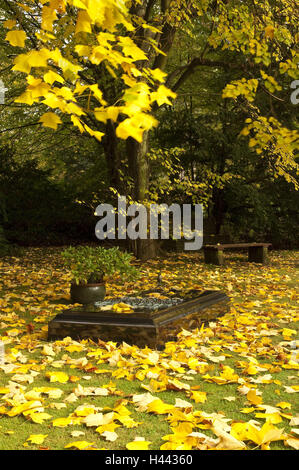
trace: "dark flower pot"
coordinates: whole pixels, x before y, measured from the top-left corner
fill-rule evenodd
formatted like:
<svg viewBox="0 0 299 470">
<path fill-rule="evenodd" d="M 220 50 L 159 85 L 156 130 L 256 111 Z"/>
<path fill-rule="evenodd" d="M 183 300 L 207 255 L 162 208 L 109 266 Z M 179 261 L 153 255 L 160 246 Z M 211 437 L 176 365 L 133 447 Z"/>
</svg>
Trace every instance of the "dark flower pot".
<svg viewBox="0 0 299 470">
<path fill-rule="evenodd" d="M 87 304 L 93 304 L 96 302 L 104 300 L 106 293 L 105 283 L 101 283 L 99 284 L 87 284 L 83 285 L 71 284 L 71 291 L 70 289 L 71 299 L 72 303 L 79 303 L 84 305 Z"/>
</svg>

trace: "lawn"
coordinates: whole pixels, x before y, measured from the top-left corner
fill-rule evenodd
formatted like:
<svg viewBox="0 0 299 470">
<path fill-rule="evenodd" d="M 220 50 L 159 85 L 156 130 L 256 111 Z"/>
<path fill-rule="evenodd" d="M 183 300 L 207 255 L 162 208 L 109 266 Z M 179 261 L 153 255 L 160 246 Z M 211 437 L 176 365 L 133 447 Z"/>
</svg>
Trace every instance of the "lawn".
<svg viewBox="0 0 299 470">
<path fill-rule="evenodd" d="M 29 449 L 150 449 L 180 450 L 239 449 L 299 449 L 298 373 L 299 365 L 296 345 L 298 326 L 297 294 L 299 257 L 296 251 L 271 251 L 269 264 L 264 266 L 247 262 L 245 254 L 226 254 L 224 267 L 205 265 L 201 254 L 175 254 L 139 265 L 143 275 L 138 282 L 124 284 L 117 280 L 108 285 L 107 296 L 134 294 L 157 286 L 157 274 L 161 269 L 165 288 L 170 286 L 187 291 L 192 288 L 222 290 L 231 297 L 231 312 L 198 330 L 181 332 L 176 341 L 169 342 L 163 351 L 140 349 L 133 345 L 86 341 L 77 342 L 69 338 L 47 343 L 47 323 L 69 303 L 70 275 L 63 269 L 60 256 L 61 248 L 31 248 L 18 258 L 0 258 L 0 338 L 5 344 L 5 364 L 0 367 L 0 449 L 20 450 Z"/>
</svg>

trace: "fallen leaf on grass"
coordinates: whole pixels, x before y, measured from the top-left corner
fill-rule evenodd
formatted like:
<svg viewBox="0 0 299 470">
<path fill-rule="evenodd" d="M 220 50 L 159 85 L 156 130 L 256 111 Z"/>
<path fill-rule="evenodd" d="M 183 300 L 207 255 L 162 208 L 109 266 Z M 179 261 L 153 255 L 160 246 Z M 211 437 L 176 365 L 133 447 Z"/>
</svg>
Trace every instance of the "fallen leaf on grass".
<svg viewBox="0 0 299 470">
<path fill-rule="evenodd" d="M 190 391 L 189 398 L 193 399 L 196 403 L 205 403 L 205 402 L 207 399 L 207 394 L 206 392 L 196 391 L 192 391 L 194 390 Z"/>
<path fill-rule="evenodd" d="M 144 393 L 146 394 L 133 395 L 132 399 L 133 403 L 137 405 L 136 408 L 137 411 L 142 412 L 147 410 L 148 404 L 157 399 L 157 398 L 152 395 L 149 393 Z"/>
<path fill-rule="evenodd" d="M 115 415 L 114 411 L 110 413 L 104 414 L 102 413 L 90 414 L 84 418 L 83 422 L 87 427 L 91 427 L 95 426 L 96 427 L 107 424 L 111 423 L 113 420 Z"/>
<path fill-rule="evenodd" d="M 257 396 L 256 390 L 250 390 L 246 395 L 249 402 L 255 405 L 260 405 L 262 402 L 262 398 L 259 396 Z"/>
<path fill-rule="evenodd" d="M 168 414 L 172 409 L 173 411 L 174 406 L 165 403 L 161 400 L 159 399 L 157 399 L 148 404 L 147 411 L 150 412 L 157 414 Z"/>
<path fill-rule="evenodd" d="M 212 430 L 220 440 L 219 444 L 217 444 L 216 449 L 223 450 L 238 450 L 245 449 L 246 447 L 245 443 L 237 439 L 230 434 L 224 431 L 220 428 L 213 425 Z"/>
<path fill-rule="evenodd" d="M 291 404 L 287 402 L 281 402 L 275 405 L 278 407 L 283 409 L 287 409 L 285 408 L 289 409 L 291 408 Z"/>
<path fill-rule="evenodd" d="M 118 437 L 117 433 L 109 431 L 104 431 L 104 432 L 100 434 L 108 441 L 114 442 Z"/>
<path fill-rule="evenodd" d="M 292 417 L 292 418 L 289 423 L 290 426 L 298 426 L 299 424 L 299 416 L 296 416 Z"/>
<path fill-rule="evenodd" d="M 273 441 L 284 440 L 286 436 L 282 434 L 284 430 L 276 427 L 267 421 L 260 429 L 258 427 L 250 423 L 233 423 L 232 425 L 231 434 L 237 439 L 244 441 L 251 441 L 259 446 L 270 443 Z"/>
<path fill-rule="evenodd" d="M 78 437 L 85 434 L 84 432 L 80 431 L 72 431 L 71 434 L 72 437 Z"/>
<path fill-rule="evenodd" d="M 136 440 L 126 444 L 126 448 L 129 450 L 149 450 L 149 446 L 151 443 L 150 441 L 140 440 Z"/>
<path fill-rule="evenodd" d="M 290 437 L 284 441 L 284 444 L 294 448 L 294 449 L 299 450 L 299 439 L 294 437 Z"/>
<path fill-rule="evenodd" d="M 46 375 L 46 377 L 50 379 L 50 382 L 57 382 L 64 383 L 68 382 L 69 378 L 69 377 L 66 373 L 62 372 L 47 372 Z"/>
<path fill-rule="evenodd" d="M 45 439 L 48 435 L 45 435 L 39 434 L 37 435 L 30 435 L 27 441 L 29 441 L 34 444 L 42 444 Z"/>
<path fill-rule="evenodd" d="M 74 441 L 76 442 L 72 442 L 66 445 L 64 448 L 73 448 L 73 447 L 78 449 L 81 450 L 89 449 L 95 446 L 95 444 L 94 442 L 80 441 Z"/>
</svg>

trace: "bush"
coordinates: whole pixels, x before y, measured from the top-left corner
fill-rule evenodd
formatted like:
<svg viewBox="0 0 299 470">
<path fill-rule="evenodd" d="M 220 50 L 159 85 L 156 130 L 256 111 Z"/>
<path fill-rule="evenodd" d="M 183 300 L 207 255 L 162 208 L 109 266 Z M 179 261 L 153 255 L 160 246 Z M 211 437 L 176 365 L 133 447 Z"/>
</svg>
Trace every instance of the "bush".
<svg viewBox="0 0 299 470">
<path fill-rule="evenodd" d="M 76 284 L 97 283 L 103 282 L 104 275 L 112 276 L 116 273 L 129 280 L 134 280 L 138 275 L 137 269 L 130 264 L 133 258 L 131 254 L 125 252 L 121 252 L 118 248 L 113 248 L 107 249 L 100 247 L 80 246 L 82 247 L 70 247 L 63 251 L 62 254 L 65 266 L 69 269 Z"/>
</svg>

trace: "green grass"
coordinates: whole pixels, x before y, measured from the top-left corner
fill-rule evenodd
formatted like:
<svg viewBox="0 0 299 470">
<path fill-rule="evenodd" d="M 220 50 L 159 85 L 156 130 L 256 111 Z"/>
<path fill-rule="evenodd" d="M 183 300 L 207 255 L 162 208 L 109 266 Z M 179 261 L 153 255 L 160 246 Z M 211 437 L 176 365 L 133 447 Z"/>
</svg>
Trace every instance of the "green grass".
<svg viewBox="0 0 299 470">
<path fill-rule="evenodd" d="M 151 442 L 150 449 L 158 449 L 165 442 L 162 437 L 172 433 L 167 416 L 137 411 L 131 401 L 133 395 L 147 392 L 141 385 L 148 385 L 150 381 L 118 379 L 111 375 L 118 367 L 112 367 L 106 362 L 97 366 L 95 358 L 88 358 L 89 363 L 98 367 L 111 370 L 111 374 L 97 374 L 64 364 L 61 369 L 53 367 L 45 355 L 41 355 L 42 347 L 48 342 L 40 335 L 41 329 L 58 312 L 57 308 L 64 308 L 68 301 L 69 280 L 61 265 L 59 254 L 60 249 L 29 249 L 22 258 L 0 260 L 0 337 L 6 338 L 4 333 L 14 328 L 20 331 L 5 348 L 8 354 L 19 348 L 27 363 L 32 360 L 39 366 L 45 366 L 34 379 L 33 383 L 24 383 L 27 392 L 36 387 L 48 386 L 61 389 L 64 393 L 60 399 L 49 399 L 44 395 L 43 408 L 53 417 L 42 424 L 33 423 L 23 415 L 12 417 L 0 413 L 0 449 L 12 450 L 35 449 L 46 447 L 56 451 L 62 449 L 70 442 L 82 440 L 95 443 L 96 447 L 117 450 L 126 448 L 126 444 L 139 436 Z M 256 358 L 259 364 L 277 365 L 278 370 L 272 373 L 272 378 L 282 383 L 258 384 L 258 389 L 262 394 L 263 404 L 274 406 L 281 401 L 291 403 L 291 408 L 284 411 L 294 416 L 298 413 L 298 395 L 287 393 L 282 385 L 295 385 L 297 380 L 288 378 L 298 376 L 298 370 L 282 368 L 286 363 L 277 358 L 279 343 L 285 340 L 281 334 L 283 328 L 298 329 L 295 315 L 296 293 L 299 277 L 296 267 L 298 252 L 271 252 L 271 261 L 266 267 L 248 263 L 245 255 L 225 255 L 225 265 L 220 267 L 204 265 L 201 255 L 171 255 L 163 260 L 153 261 L 141 266 L 145 280 L 136 285 L 115 283 L 109 286 L 109 295 L 124 294 L 130 289 L 136 292 L 155 285 L 157 273 L 162 266 L 164 284 L 184 288 L 221 289 L 230 295 L 235 312 L 234 318 L 238 323 L 242 315 L 254 315 L 256 328 L 260 322 L 267 324 L 278 333 L 274 336 L 267 336 L 270 342 L 266 355 L 261 355 L 256 348 L 260 346 L 260 336 L 256 341 L 248 336 L 245 341 L 251 356 Z M 255 417 L 256 410 L 249 414 L 241 413 L 241 409 L 249 406 L 246 396 L 240 394 L 236 383 L 221 385 L 207 382 L 201 374 L 189 375 L 193 380 L 187 380 L 178 374 L 171 375 L 167 377 L 175 377 L 192 387 L 199 386 L 201 391 L 207 393 L 206 403 L 196 403 L 183 391 L 161 391 L 152 394 L 166 403 L 174 405 L 177 398 L 191 402 L 194 411 L 203 411 L 207 413 L 223 413 L 230 423 L 257 420 L 261 425 L 266 421 Z M 91 428 L 82 425 L 70 425 L 63 428 L 53 427 L 52 421 L 57 418 L 69 416 L 80 404 L 90 404 L 112 410 L 121 399 L 129 401 L 126 405 L 135 421 L 142 424 L 132 428 L 121 426 L 115 429 L 119 439 L 113 442 L 107 441 Z M 249 362 L 243 354 L 233 352 L 226 348 L 233 342 L 238 343 L 231 330 L 226 331 L 219 320 L 219 332 L 205 346 L 211 346 L 221 341 L 221 350 L 213 355 L 230 354 L 222 363 L 231 367 L 246 382 L 251 378 L 235 365 L 239 361 Z M 67 403 L 67 407 L 58 410 L 49 406 L 54 403 L 64 403 L 65 398 L 80 384 L 85 387 L 102 387 L 111 381 L 115 384 L 116 393 L 105 397 L 81 397 L 74 403 Z M 45 374 L 49 371 L 62 371 L 80 378 L 77 383 L 50 383 Z M 54 361 L 61 360 L 66 354 L 73 359 L 83 357 L 96 346 L 88 343 L 85 351 L 69 353 L 63 349 L 55 355 Z M 28 448 L 23 445 L 31 434 L 48 434 L 42 446 L 28 443 Z M 21 342 L 27 338 L 27 324 L 34 325 L 32 351 Z M 6 373 L 0 369 L 0 387 L 6 387 L 15 373 Z M 292 426 L 287 418 L 275 426 L 290 434 Z M 207 360 L 214 369 L 208 372 L 211 376 L 220 374 L 221 366 Z M 281 441 L 271 443 L 271 449 L 291 449 Z M 194 430 L 216 438 L 211 429 L 200 430 L 195 425 Z M 85 433 L 79 437 L 72 437 L 70 432 L 78 430 Z M 269 372 L 265 370 L 252 377 L 258 377 Z M 235 401 L 225 401 L 225 397 L 236 397 Z M 0 410 L 6 401 L 0 397 Z M 134 372 L 143 368 L 140 361 Z M 35 322 L 36 318 L 42 318 L 42 322 Z M 91 376 L 90 380 L 85 380 L 83 376 Z M 252 442 L 248 448 L 257 447 Z"/>
</svg>

